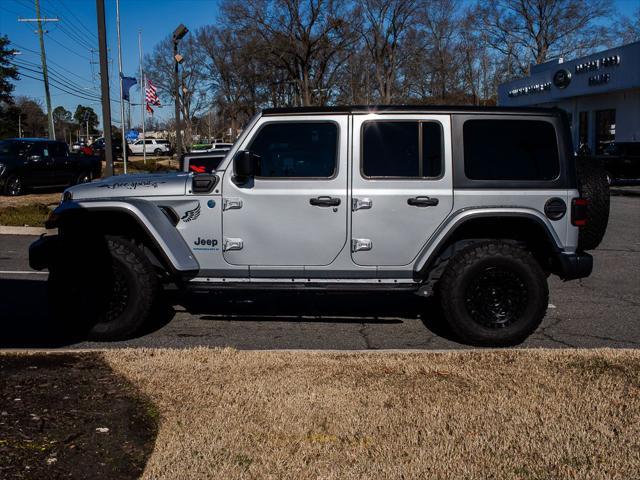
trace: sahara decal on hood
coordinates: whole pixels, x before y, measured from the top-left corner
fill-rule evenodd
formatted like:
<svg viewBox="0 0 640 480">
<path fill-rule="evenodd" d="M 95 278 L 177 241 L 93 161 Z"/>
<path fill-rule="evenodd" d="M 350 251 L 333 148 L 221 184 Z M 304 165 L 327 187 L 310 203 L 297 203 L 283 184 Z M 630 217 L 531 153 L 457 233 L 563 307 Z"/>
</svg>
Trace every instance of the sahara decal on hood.
<svg viewBox="0 0 640 480">
<path fill-rule="evenodd" d="M 67 190 L 72 193 L 73 199 L 87 199 L 123 197 L 176 196 L 182 196 L 186 194 L 186 183 L 189 177 L 188 173 L 177 172 L 173 173 L 131 175 L 119 175 L 75 186 Z"/>
</svg>

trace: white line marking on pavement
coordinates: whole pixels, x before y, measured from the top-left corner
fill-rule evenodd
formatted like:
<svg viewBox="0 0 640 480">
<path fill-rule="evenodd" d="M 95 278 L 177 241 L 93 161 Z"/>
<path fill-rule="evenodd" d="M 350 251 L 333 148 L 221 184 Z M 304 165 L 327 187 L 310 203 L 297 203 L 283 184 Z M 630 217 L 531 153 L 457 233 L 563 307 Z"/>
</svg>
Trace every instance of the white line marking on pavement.
<svg viewBox="0 0 640 480">
<path fill-rule="evenodd" d="M 23 274 L 30 275 L 28 274 L 43 275 L 47 275 L 48 273 L 49 272 L 37 271 L 0 271 L 0 274 Z"/>
</svg>

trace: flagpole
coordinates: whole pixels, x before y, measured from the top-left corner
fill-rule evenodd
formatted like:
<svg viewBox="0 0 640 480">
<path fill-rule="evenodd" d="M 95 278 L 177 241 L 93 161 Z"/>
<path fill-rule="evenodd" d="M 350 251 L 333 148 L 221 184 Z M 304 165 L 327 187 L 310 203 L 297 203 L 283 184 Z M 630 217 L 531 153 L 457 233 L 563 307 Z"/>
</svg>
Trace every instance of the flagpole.
<svg viewBox="0 0 640 480">
<path fill-rule="evenodd" d="M 127 173 L 127 147 L 124 129 L 125 127 L 124 98 L 123 100 L 122 69 L 121 38 L 120 31 L 120 17 L 119 0 L 116 0 L 116 12 L 117 34 L 118 60 L 119 77 L 118 75 L 120 90 L 120 109 L 122 140 L 123 169 L 125 176 Z"/>
<path fill-rule="evenodd" d="M 143 142 L 143 155 L 144 163 L 146 166 L 146 143 L 145 120 L 145 108 L 144 104 L 145 94 L 146 82 L 143 71 L 143 64 L 142 41 L 142 30 L 139 30 L 138 34 L 139 52 L 139 57 L 140 79 L 141 84 L 140 87 L 140 111 L 142 124 Z"/>
</svg>

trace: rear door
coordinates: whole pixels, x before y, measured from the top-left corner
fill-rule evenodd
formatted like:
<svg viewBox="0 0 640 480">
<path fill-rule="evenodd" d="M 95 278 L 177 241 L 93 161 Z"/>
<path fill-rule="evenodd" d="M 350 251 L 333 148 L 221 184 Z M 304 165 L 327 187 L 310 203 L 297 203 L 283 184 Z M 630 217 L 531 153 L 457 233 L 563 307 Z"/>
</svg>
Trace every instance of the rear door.
<svg viewBox="0 0 640 480">
<path fill-rule="evenodd" d="M 288 120 L 263 117 L 255 128 L 256 133 L 248 137 L 240 148 L 261 156 L 261 170 L 259 175 L 245 183 L 238 183 L 234 180 L 232 163 L 227 169 L 223 181 L 223 239 L 224 260 L 235 265 L 249 265 L 253 276 L 263 267 L 269 267 L 268 275 L 279 266 L 301 271 L 305 265 L 329 265 L 346 245 L 349 206 L 347 202 L 347 115 L 318 115 L 294 117 Z"/>
<path fill-rule="evenodd" d="M 451 211 L 453 206 L 450 133 L 450 115 L 366 115 L 354 117 L 354 139 L 352 227 L 352 259 L 358 265 L 390 267 L 410 266 L 426 242 L 435 232 Z"/>
<path fill-rule="evenodd" d="M 51 158 L 50 162 L 51 166 L 50 173 L 50 180 L 52 185 L 69 185 L 72 181 L 72 176 L 75 172 L 75 166 L 70 158 L 66 144 L 59 142 L 49 142 L 48 147 Z"/>
</svg>

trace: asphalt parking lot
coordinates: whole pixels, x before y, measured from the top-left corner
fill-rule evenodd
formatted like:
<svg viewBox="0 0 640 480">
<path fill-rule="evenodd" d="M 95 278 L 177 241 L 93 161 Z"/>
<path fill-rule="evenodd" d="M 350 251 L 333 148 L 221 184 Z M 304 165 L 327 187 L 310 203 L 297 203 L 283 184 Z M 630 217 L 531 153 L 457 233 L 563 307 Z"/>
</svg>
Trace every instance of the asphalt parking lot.
<svg viewBox="0 0 640 480">
<path fill-rule="evenodd" d="M 389 349 L 439 349 L 466 348 L 451 339 L 434 306 L 412 295 L 394 296 L 329 295 L 319 294 L 219 294 L 195 298 L 174 307 L 174 311 L 139 337 L 125 342 L 101 343 L 74 341 L 59 335 L 59 329 L 48 319 L 46 303 L 46 274 L 29 271 L 26 249 L 36 237 L 0 235 L 0 348 L 40 348 L 149 347 L 188 347 L 199 346 L 234 347 L 240 349 L 311 349 L 334 350 Z M 579 347 L 595 348 L 600 347 L 635 348 L 640 346 L 640 197 L 612 197 L 611 219 L 604 243 L 594 252 L 595 264 L 593 275 L 583 280 L 563 283 L 555 277 L 550 280 L 550 306 L 543 324 L 522 346 L 562 348 Z"/>
</svg>

